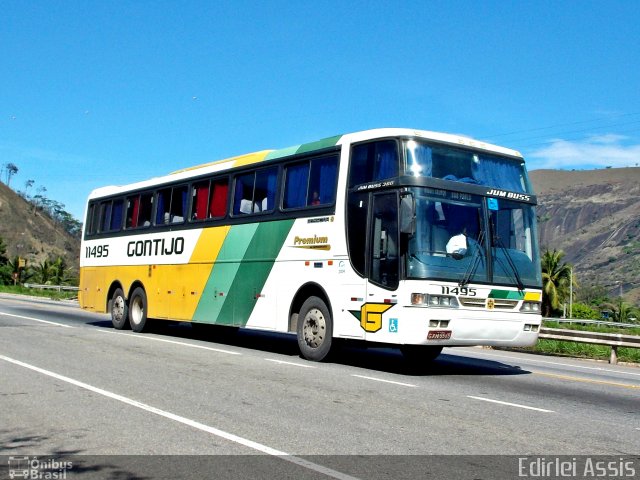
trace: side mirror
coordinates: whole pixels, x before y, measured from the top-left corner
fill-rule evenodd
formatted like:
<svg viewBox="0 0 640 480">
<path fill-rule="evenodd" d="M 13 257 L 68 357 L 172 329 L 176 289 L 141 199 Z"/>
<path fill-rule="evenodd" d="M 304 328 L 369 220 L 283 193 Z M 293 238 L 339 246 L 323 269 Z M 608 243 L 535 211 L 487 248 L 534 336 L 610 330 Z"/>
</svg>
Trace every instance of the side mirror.
<svg viewBox="0 0 640 480">
<path fill-rule="evenodd" d="M 415 233 L 416 216 L 415 209 L 415 204 L 413 195 L 409 194 L 404 194 L 400 200 L 400 231 L 401 233 L 410 235 Z"/>
</svg>

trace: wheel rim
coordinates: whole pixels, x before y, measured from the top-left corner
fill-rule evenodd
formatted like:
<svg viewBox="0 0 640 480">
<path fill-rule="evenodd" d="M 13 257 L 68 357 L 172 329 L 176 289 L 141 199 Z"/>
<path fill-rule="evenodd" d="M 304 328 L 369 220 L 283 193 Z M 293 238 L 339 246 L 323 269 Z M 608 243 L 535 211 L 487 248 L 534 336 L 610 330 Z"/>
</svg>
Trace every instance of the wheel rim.
<svg viewBox="0 0 640 480">
<path fill-rule="evenodd" d="M 305 315 L 303 329 L 305 343 L 312 348 L 318 348 L 324 342 L 326 329 L 326 319 L 319 309 L 313 308 Z"/>
<path fill-rule="evenodd" d="M 130 320 L 136 325 L 140 323 L 142 319 L 144 314 L 144 310 L 141 298 L 139 297 L 135 297 L 132 302 L 130 309 Z"/>
<path fill-rule="evenodd" d="M 117 295 L 114 299 L 112 306 L 112 318 L 117 321 L 121 321 L 124 316 L 124 309 L 125 303 L 123 297 Z"/>
</svg>

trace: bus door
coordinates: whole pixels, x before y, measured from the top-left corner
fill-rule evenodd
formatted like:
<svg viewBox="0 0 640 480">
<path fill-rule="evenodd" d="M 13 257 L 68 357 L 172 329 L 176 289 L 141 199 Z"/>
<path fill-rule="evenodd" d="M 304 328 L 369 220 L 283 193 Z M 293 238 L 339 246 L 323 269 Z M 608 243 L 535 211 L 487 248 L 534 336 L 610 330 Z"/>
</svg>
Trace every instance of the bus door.
<svg viewBox="0 0 640 480">
<path fill-rule="evenodd" d="M 368 263 L 368 277 L 366 297 L 366 306 L 362 312 L 364 316 L 362 324 L 368 338 L 375 335 L 378 340 L 381 333 L 389 336 L 389 341 L 394 341 L 393 334 L 397 333 L 398 327 L 398 318 L 393 315 L 393 308 L 398 300 L 397 293 L 400 271 L 400 240 L 398 219 L 399 203 L 398 193 L 394 191 L 373 194 L 369 222 Z"/>
</svg>

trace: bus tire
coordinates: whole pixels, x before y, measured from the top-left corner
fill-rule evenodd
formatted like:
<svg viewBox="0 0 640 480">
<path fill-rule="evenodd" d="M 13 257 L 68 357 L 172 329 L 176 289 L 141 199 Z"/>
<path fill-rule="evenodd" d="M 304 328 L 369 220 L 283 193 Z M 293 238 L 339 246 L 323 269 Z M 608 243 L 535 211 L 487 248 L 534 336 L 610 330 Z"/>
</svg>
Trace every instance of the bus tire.
<svg viewBox="0 0 640 480">
<path fill-rule="evenodd" d="M 120 330 L 129 328 L 128 313 L 128 305 L 121 288 L 116 288 L 109 303 L 109 307 L 113 328 Z"/>
<path fill-rule="evenodd" d="M 129 303 L 129 322 L 133 331 L 136 332 L 143 332 L 147 318 L 147 299 L 145 291 L 142 287 L 136 287 L 131 295 Z"/>
<path fill-rule="evenodd" d="M 312 296 L 307 299 L 303 304 L 298 315 L 297 330 L 297 339 L 300 352 L 303 357 L 312 361 L 321 361 L 327 358 L 330 352 L 332 345 L 332 319 L 328 309 L 324 301 L 318 297 Z"/>
<path fill-rule="evenodd" d="M 404 345 L 400 348 L 406 362 L 414 369 L 418 370 L 422 367 L 428 366 L 431 363 L 439 356 L 443 349 L 442 346 L 409 345 L 408 345 Z"/>
</svg>

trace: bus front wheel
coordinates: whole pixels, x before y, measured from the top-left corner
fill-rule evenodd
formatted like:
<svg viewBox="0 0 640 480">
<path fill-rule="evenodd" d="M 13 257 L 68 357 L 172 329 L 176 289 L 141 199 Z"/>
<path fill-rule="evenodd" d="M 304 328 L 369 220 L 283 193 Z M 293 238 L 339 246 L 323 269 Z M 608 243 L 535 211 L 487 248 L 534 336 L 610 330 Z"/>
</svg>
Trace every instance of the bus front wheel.
<svg viewBox="0 0 640 480">
<path fill-rule="evenodd" d="M 146 294 L 143 288 L 137 286 L 134 290 L 131 296 L 129 306 L 129 322 L 133 331 L 136 332 L 143 332 L 147 318 L 147 299 Z"/>
<path fill-rule="evenodd" d="M 114 328 L 120 330 L 129 328 L 128 317 L 128 307 L 127 302 L 124 296 L 124 293 L 121 288 L 117 288 L 113 293 L 110 303 L 110 311 L 112 324 Z"/>
<path fill-rule="evenodd" d="M 299 348 L 303 357 L 309 360 L 316 361 L 322 361 L 327 357 L 331 349 L 332 343 L 332 319 L 328 309 L 324 301 L 318 297 L 312 296 L 307 299 L 303 304 L 298 315 L 297 330 L 297 339 Z"/>
</svg>

